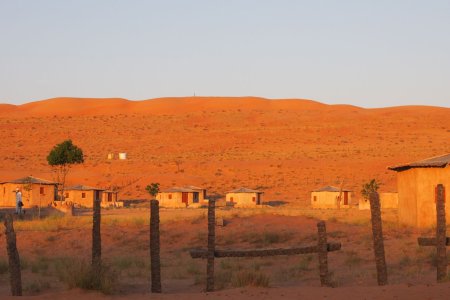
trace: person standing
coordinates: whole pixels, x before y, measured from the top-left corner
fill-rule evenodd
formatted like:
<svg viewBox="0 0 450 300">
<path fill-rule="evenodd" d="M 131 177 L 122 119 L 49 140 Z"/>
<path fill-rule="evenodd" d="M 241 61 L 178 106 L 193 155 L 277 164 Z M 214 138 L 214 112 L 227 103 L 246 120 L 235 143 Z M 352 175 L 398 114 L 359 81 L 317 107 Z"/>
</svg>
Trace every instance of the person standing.
<svg viewBox="0 0 450 300">
<path fill-rule="evenodd" d="M 15 191 L 16 193 L 16 214 L 22 215 L 22 208 L 23 204 L 22 199 L 22 194 L 19 188 L 17 187 Z"/>
</svg>

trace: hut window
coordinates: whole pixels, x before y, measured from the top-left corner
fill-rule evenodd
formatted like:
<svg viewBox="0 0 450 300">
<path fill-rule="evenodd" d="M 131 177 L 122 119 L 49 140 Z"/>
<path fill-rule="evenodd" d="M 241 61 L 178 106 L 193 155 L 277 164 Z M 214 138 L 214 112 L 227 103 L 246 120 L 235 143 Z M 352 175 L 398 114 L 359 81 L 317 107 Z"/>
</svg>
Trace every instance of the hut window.
<svg viewBox="0 0 450 300">
<path fill-rule="evenodd" d="M 45 193 L 44 188 L 45 187 L 40 187 L 40 194 L 43 195 L 44 195 L 44 191 Z"/>
<path fill-rule="evenodd" d="M 172 194 L 169 194 L 168 197 L 168 199 L 172 199 Z"/>
<path fill-rule="evenodd" d="M 112 202 L 112 193 L 108 193 L 107 196 L 108 194 L 108 202 Z"/>
<path fill-rule="evenodd" d="M 81 196 L 82 198 L 86 198 L 86 193 L 83 192 Z"/>
<path fill-rule="evenodd" d="M 233 202 L 234 201 L 233 197 L 230 197 L 230 202 Z"/>
<path fill-rule="evenodd" d="M 313 200 L 316 201 L 317 201 L 317 196 L 313 196 Z"/>
<path fill-rule="evenodd" d="M 255 202 L 256 201 L 256 197 L 252 197 L 252 201 Z"/>
<path fill-rule="evenodd" d="M 65 198 L 69 198 L 69 193 L 67 191 L 65 194 Z"/>
</svg>

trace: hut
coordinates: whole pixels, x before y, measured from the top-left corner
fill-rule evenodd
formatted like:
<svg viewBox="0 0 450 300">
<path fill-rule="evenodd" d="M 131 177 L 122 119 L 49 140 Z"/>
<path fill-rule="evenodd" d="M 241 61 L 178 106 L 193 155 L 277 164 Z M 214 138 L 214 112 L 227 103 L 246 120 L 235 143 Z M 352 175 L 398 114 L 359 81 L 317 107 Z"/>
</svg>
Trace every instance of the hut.
<svg viewBox="0 0 450 300">
<path fill-rule="evenodd" d="M 398 193 L 396 192 L 381 192 L 383 193 L 379 193 L 380 205 L 382 209 L 385 209 L 398 208 Z M 359 210 L 370 210 L 370 204 L 369 200 L 365 198 L 361 198 L 360 200 L 359 198 L 358 206 Z"/>
<path fill-rule="evenodd" d="M 103 189 L 82 185 L 74 185 L 76 186 L 67 187 L 64 191 L 65 201 L 73 204 L 79 206 L 92 208 L 94 200 L 98 201 L 102 200 Z"/>
<path fill-rule="evenodd" d="M 340 188 L 332 186 L 326 186 L 319 189 L 315 190 L 311 192 L 311 204 L 312 208 L 330 208 L 334 209 L 339 207 L 340 208 L 349 208 L 351 203 L 351 192 L 353 191 L 344 188 L 341 190 Z M 339 199 L 341 191 L 343 198 L 341 202 Z"/>
<path fill-rule="evenodd" d="M 230 191 L 226 193 L 226 202 L 235 207 L 261 207 L 263 202 L 262 201 L 262 196 L 263 192 L 261 191 L 242 187 L 237 189 Z"/>
<path fill-rule="evenodd" d="M 2 182 L 0 184 L 0 206 L 5 207 L 15 207 L 16 200 L 15 193 L 16 188 L 20 188 L 22 195 L 22 201 L 25 208 L 32 207 L 46 207 L 56 200 L 57 192 L 57 183 L 55 182 L 30 176 L 14 180 Z"/>
<path fill-rule="evenodd" d="M 160 201 L 160 206 L 165 207 L 177 208 L 192 207 L 190 208 L 200 207 L 206 204 L 207 200 L 206 197 L 206 189 L 200 187 L 192 186 L 186 186 L 182 187 L 173 187 L 159 192 L 156 199 Z"/>
<path fill-rule="evenodd" d="M 398 198 L 398 207 L 399 223 L 420 228 L 428 228 L 436 225 L 436 209 L 435 205 L 436 197 L 436 185 L 443 184 L 446 191 L 446 216 L 448 221 L 450 214 L 450 209 L 448 191 L 450 188 L 450 154 L 447 154 L 409 163 L 387 168 L 397 172 Z"/>
</svg>

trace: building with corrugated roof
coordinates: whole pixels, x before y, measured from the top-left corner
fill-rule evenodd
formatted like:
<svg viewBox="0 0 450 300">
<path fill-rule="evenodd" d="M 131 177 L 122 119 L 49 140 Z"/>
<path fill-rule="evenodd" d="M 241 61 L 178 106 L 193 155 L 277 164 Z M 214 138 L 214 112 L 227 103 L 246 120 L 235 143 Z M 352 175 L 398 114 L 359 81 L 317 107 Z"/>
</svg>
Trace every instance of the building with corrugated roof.
<svg viewBox="0 0 450 300">
<path fill-rule="evenodd" d="M 263 203 L 262 196 L 264 192 L 261 191 L 242 187 L 237 189 L 232 190 L 226 193 L 226 202 L 235 207 L 250 207 L 248 208 L 257 207 L 261 207 Z"/>
<path fill-rule="evenodd" d="M 30 176 L 25 177 L 9 181 L 0 182 L 0 207 L 15 207 L 16 203 L 16 195 L 15 191 L 18 187 L 22 194 L 22 201 L 25 208 L 41 206 L 39 207 L 46 207 L 52 204 L 52 202 L 56 200 L 57 194 L 57 183 L 52 181 Z"/>
<path fill-rule="evenodd" d="M 180 208 L 184 208 L 188 207 L 193 208 L 199 207 L 207 205 L 206 193 L 206 189 L 200 187 L 192 186 L 185 186 L 181 187 L 174 187 L 160 191 L 156 198 L 159 202 L 161 207 Z"/>
<path fill-rule="evenodd" d="M 391 167 L 387 168 L 397 172 L 398 198 L 398 206 L 399 222 L 403 224 L 421 228 L 428 228 L 436 225 L 436 185 L 443 184 L 446 191 L 446 213 L 447 221 L 450 217 L 450 209 L 448 191 L 450 188 L 450 154 L 438 156 L 414 162 Z"/>
<path fill-rule="evenodd" d="M 328 209 L 345 208 L 349 208 L 351 203 L 352 197 L 352 191 L 348 189 L 342 188 L 342 191 L 340 188 L 332 186 L 326 186 L 315 190 L 311 192 L 311 204 L 312 208 L 323 208 Z M 342 197 L 342 202 L 340 198 L 340 197 Z"/>
</svg>

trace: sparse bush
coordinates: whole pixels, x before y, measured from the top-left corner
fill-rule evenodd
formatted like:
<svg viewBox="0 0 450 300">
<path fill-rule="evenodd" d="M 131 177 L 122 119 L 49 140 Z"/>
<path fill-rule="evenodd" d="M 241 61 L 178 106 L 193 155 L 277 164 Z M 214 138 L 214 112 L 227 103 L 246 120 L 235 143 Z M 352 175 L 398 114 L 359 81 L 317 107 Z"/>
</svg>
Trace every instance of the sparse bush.
<svg viewBox="0 0 450 300">
<path fill-rule="evenodd" d="M 105 294 L 113 294 L 117 285 L 118 275 L 110 267 L 103 265 L 100 274 L 95 274 L 92 272 L 90 264 L 68 257 L 60 257 L 55 263 L 55 269 L 61 281 L 67 284 L 71 288 L 79 288 L 89 290 L 98 290 Z"/>
<path fill-rule="evenodd" d="M 355 266 L 360 265 L 362 261 L 361 257 L 354 251 L 348 251 L 346 254 L 345 264 L 351 268 Z"/>
<path fill-rule="evenodd" d="M 231 283 L 233 287 L 244 287 L 248 286 L 263 287 L 268 287 L 270 282 L 270 278 L 266 275 L 262 273 L 258 272 L 257 272 L 242 271 L 232 275 Z"/>
<path fill-rule="evenodd" d="M 49 282 L 39 279 L 25 284 L 24 289 L 26 291 L 30 293 L 31 294 L 37 294 L 45 290 L 47 290 L 51 287 Z"/>
<path fill-rule="evenodd" d="M 39 273 L 42 271 L 47 271 L 49 267 L 49 263 L 48 259 L 44 257 L 41 257 L 31 263 L 31 272 L 34 273 Z"/>
</svg>

